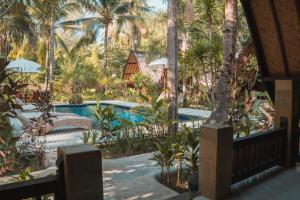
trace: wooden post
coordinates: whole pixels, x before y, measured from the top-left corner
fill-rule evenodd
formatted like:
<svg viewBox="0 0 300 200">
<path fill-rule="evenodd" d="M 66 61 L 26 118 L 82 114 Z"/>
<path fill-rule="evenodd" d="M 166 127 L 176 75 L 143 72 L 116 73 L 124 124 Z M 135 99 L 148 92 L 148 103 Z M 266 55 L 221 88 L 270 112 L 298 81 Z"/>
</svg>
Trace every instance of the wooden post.
<svg viewBox="0 0 300 200">
<path fill-rule="evenodd" d="M 65 194 L 66 200 L 103 200 L 103 191 L 102 168 L 102 163 L 101 154 L 100 150 L 95 147 L 88 145 L 71 145 L 73 146 L 58 147 L 58 160 L 62 160 L 63 164 L 63 172 L 64 180 Z"/>
<path fill-rule="evenodd" d="M 284 166 L 289 167 L 295 165 L 298 152 L 299 141 L 298 141 L 296 133 L 296 129 L 298 125 L 299 107 L 299 95 L 300 91 L 298 82 L 293 80 L 276 80 L 275 83 L 275 127 L 280 129 L 280 118 L 285 117 L 287 120 L 287 135 L 286 152 L 286 156 Z"/>
<path fill-rule="evenodd" d="M 225 125 L 218 125 L 217 124 L 213 125 L 205 126 L 200 129 L 200 152 L 199 179 L 199 191 L 203 196 L 208 198 L 212 200 L 224 199 L 230 195 L 231 187 L 232 171 L 233 137 L 233 132 L 232 127 Z"/>
</svg>

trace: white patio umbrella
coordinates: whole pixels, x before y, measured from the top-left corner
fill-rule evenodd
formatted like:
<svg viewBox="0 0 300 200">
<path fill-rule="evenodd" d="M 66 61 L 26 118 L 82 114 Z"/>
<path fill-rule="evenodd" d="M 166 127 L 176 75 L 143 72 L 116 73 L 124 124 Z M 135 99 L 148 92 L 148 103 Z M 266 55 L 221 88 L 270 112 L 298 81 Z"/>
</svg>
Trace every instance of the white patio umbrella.
<svg viewBox="0 0 300 200">
<path fill-rule="evenodd" d="M 161 67 L 162 65 L 163 69 L 167 69 L 168 67 L 168 59 L 164 57 L 159 59 L 158 59 L 150 63 L 148 66 L 150 68 L 154 71 L 156 76 L 157 76 L 157 72 L 159 68 L 160 65 Z M 165 76 L 163 76 L 163 83 L 164 93 L 163 91 L 165 99 L 166 99 L 166 85 Z M 159 72 L 161 73 L 164 71 Z"/>
<path fill-rule="evenodd" d="M 148 65 L 150 67 L 162 65 L 167 66 L 168 65 L 168 61 L 167 58 L 163 57 L 165 58 L 161 58 L 156 60 L 152 62 Z"/>
<path fill-rule="evenodd" d="M 21 58 L 19 58 L 14 61 L 12 61 L 8 64 L 7 69 L 10 69 L 15 70 L 22 73 L 35 73 L 39 72 L 40 64 L 37 63 L 32 61 Z"/>
</svg>

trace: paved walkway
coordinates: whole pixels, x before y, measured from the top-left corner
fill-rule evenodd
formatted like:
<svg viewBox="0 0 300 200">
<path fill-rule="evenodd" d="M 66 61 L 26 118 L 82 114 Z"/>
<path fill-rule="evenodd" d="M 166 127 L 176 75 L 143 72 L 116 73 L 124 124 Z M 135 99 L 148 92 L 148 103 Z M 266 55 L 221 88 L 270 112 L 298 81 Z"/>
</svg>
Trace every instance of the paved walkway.
<svg viewBox="0 0 300 200">
<path fill-rule="evenodd" d="M 163 200 L 179 195 L 176 192 L 162 185 L 155 179 L 155 175 L 160 173 L 160 169 L 151 158 L 153 153 L 147 153 L 134 156 L 118 158 L 119 159 L 103 159 L 102 161 L 104 188 L 104 200 L 135 200 L 139 199 L 144 200 Z M 46 136 L 46 166 L 50 169 L 39 172 L 35 172 L 33 176 L 40 177 L 55 173 L 55 163 L 57 155 L 56 151 L 58 146 L 63 146 L 75 144 L 82 144 L 82 140 L 80 138 L 82 135 L 82 131 L 79 130 L 75 131 L 66 131 L 62 133 L 51 134 Z M 13 181 L 12 177 L 0 178 L 0 185 Z"/>
<path fill-rule="evenodd" d="M 178 195 L 176 192 L 162 185 L 155 180 L 154 176 L 160 173 L 160 168 L 154 164 L 156 163 L 151 158 L 153 153 L 148 153 L 139 155 L 114 159 L 103 159 L 102 163 L 103 167 L 104 192 L 105 200 L 132 200 L 141 199 L 163 200 Z M 55 166 L 56 152 L 57 147 L 60 146 L 83 143 L 80 138 L 82 135 L 82 131 L 74 131 L 74 132 L 49 135 L 46 136 L 47 143 L 46 148 L 47 153 L 46 156 L 47 162 L 46 160 L 47 167 L 51 167 Z"/>
<path fill-rule="evenodd" d="M 155 180 L 154 176 L 160 173 L 160 169 L 156 166 L 153 160 L 151 160 L 152 154 L 151 153 L 134 156 L 115 159 L 103 160 L 103 168 L 104 190 L 104 194 L 105 200 L 133 200 L 142 199 L 148 200 L 164 200 L 179 194 L 170 189 L 162 185 Z"/>
<path fill-rule="evenodd" d="M 179 195 L 176 192 L 162 185 L 155 179 L 155 175 L 160 173 L 160 169 L 155 164 L 152 159 L 151 161 L 152 153 L 146 153 L 148 154 L 135 155 L 137 156 L 124 157 L 116 159 L 105 159 L 102 161 L 104 189 L 104 200 L 163 200 Z M 47 176 L 51 174 L 55 174 L 56 168 L 54 167 L 49 168 L 49 169 L 38 172 L 34 172 L 32 176 L 39 177 Z M 16 181 L 11 177 L 2 177 L 0 180 L 0 185 Z"/>
<path fill-rule="evenodd" d="M 227 200 L 266 200 L 270 199 L 275 200 L 300 200 L 300 167 L 299 165 L 295 167 L 290 169 L 277 168 L 271 172 L 261 176 L 257 179 L 248 180 L 243 182 L 239 184 L 233 185 L 232 190 L 232 196 Z M 202 197 L 198 197 L 193 200 L 207 200 L 207 198 Z"/>
</svg>

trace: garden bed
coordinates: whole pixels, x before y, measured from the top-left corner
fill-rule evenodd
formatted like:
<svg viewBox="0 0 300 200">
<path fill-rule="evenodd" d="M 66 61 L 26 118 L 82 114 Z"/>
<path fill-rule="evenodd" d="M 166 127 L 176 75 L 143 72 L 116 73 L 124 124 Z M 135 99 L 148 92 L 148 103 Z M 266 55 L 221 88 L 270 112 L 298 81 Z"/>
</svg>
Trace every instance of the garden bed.
<svg viewBox="0 0 300 200">
<path fill-rule="evenodd" d="M 162 175 L 164 176 L 162 178 L 160 174 L 155 177 L 157 181 L 169 188 L 179 193 L 184 193 L 189 191 L 188 186 L 188 178 L 192 175 L 187 171 L 186 170 L 182 172 L 182 175 L 180 179 L 180 183 L 181 184 L 177 185 L 177 171 L 175 170 L 170 172 L 169 182 L 166 180 L 168 179 L 166 175 Z"/>
</svg>

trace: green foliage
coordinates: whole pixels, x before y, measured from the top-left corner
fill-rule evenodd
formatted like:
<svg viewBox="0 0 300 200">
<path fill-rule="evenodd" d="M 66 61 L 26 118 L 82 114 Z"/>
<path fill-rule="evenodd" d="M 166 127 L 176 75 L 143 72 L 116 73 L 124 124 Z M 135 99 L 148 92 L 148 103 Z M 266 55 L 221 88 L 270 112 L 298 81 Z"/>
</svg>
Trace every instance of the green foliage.
<svg viewBox="0 0 300 200">
<path fill-rule="evenodd" d="M 154 154 L 152 159 L 156 161 L 156 162 L 161 168 L 161 178 L 163 183 L 165 180 L 165 176 L 168 184 L 170 181 L 170 171 L 171 167 L 175 164 L 174 161 L 176 161 L 177 173 L 177 180 L 176 185 L 179 186 L 181 182 L 181 178 L 183 173 L 183 169 L 184 169 L 183 165 L 184 163 L 188 171 L 188 172 L 192 174 L 197 171 L 199 159 L 199 139 L 196 134 L 194 130 L 183 126 L 179 133 L 175 135 L 170 135 L 165 138 L 159 142 L 155 143 L 155 148 L 156 152 Z M 167 170 L 165 175 L 165 168 Z"/>
<path fill-rule="evenodd" d="M 84 131 L 82 135 L 83 136 L 79 138 L 82 140 L 84 144 L 88 144 L 90 139 L 91 132 L 89 131 Z"/>
<path fill-rule="evenodd" d="M 21 107 L 16 101 L 16 97 L 15 99 L 16 94 L 18 94 L 20 89 L 24 88 L 26 86 L 25 84 L 21 84 L 17 81 L 14 81 L 11 77 L 13 73 L 13 72 L 10 71 L 6 69 L 6 65 L 5 60 L 0 58 L 0 133 L 1 133 L 3 129 L 5 131 L 10 129 L 10 126 L 8 122 L 8 117 L 14 117 L 16 114 L 14 110 L 17 109 L 21 109 Z"/>
<path fill-rule="evenodd" d="M 137 73 L 131 76 L 131 80 L 133 83 L 135 88 L 139 90 L 140 90 L 146 85 L 147 85 L 146 87 L 152 82 L 149 76 L 144 75 L 146 74 L 141 73 Z"/>
<path fill-rule="evenodd" d="M 196 133 L 192 129 L 185 127 L 184 127 L 182 131 L 182 134 L 186 135 L 185 148 L 184 160 L 185 160 L 187 165 L 190 170 L 191 174 L 195 173 L 197 171 L 199 162 L 199 138 Z"/>
<path fill-rule="evenodd" d="M 31 171 L 31 169 L 32 168 L 28 167 L 26 168 L 19 173 L 19 177 L 17 179 L 20 181 L 24 181 L 32 179 L 32 176 L 30 175 Z"/>
<path fill-rule="evenodd" d="M 71 95 L 69 98 L 69 103 L 72 104 L 81 104 L 83 101 L 83 99 L 81 95 L 76 93 L 72 94 Z"/>
<path fill-rule="evenodd" d="M 168 106 L 167 102 L 163 99 L 159 99 L 160 90 L 158 89 L 156 85 L 145 83 L 143 83 L 143 89 L 145 90 L 145 94 L 141 93 L 139 94 L 140 98 L 144 103 L 144 105 L 140 106 L 138 106 L 132 109 L 133 112 L 143 117 L 143 121 L 144 120 L 141 124 L 152 134 L 158 136 L 166 135 L 167 133 L 167 127 L 175 122 L 168 119 Z"/>
<path fill-rule="evenodd" d="M 84 144 L 89 144 L 93 145 L 97 144 L 99 139 L 100 139 L 99 137 L 101 133 L 99 130 L 91 129 L 93 130 L 88 130 L 83 132 L 82 137 L 79 138 L 83 141 Z M 102 137 L 101 139 L 103 139 Z"/>
<path fill-rule="evenodd" d="M 7 131 L 7 130 L 1 132 L 0 141 L 0 176 L 4 175 L 5 174 L 9 171 L 13 171 L 14 168 L 16 164 L 16 156 L 17 151 L 16 148 L 15 143 L 13 140 L 13 136 L 11 131 Z"/>
<path fill-rule="evenodd" d="M 101 144 L 105 146 L 105 151 L 108 151 L 109 153 L 134 154 L 140 152 L 144 152 L 148 150 L 151 146 L 154 139 L 152 135 L 148 133 L 144 127 L 141 123 L 137 123 L 131 122 L 125 119 L 120 118 L 115 112 L 113 106 L 101 107 L 99 104 L 95 110 L 95 118 L 97 126 L 98 134 L 90 132 L 86 138 L 92 138 L 92 143 Z M 94 139 L 97 138 L 97 140 Z"/>
<path fill-rule="evenodd" d="M 155 143 L 155 146 L 157 151 L 153 154 L 153 158 L 151 158 L 157 162 L 157 163 L 161 168 L 161 178 L 163 178 L 164 173 L 164 169 L 168 170 L 167 171 L 167 183 L 171 182 L 170 181 L 170 170 L 173 165 L 174 157 L 175 159 L 174 152 L 172 147 L 173 145 L 173 141 L 171 136 L 169 136 L 161 143 Z"/>
<path fill-rule="evenodd" d="M 26 131 L 31 134 L 34 135 L 39 136 L 44 135 L 46 134 L 45 129 L 48 123 L 52 125 L 52 121 L 50 112 L 52 111 L 53 107 L 51 100 L 51 98 L 48 92 L 35 92 L 32 97 L 32 103 L 36 106 L 37 112 L 38 110 L 41 114 L 37 117 L 34 117 L 29 120 L 32 122 L 32 125 L 28 127 L 25 127 Z"/>
</svg>

